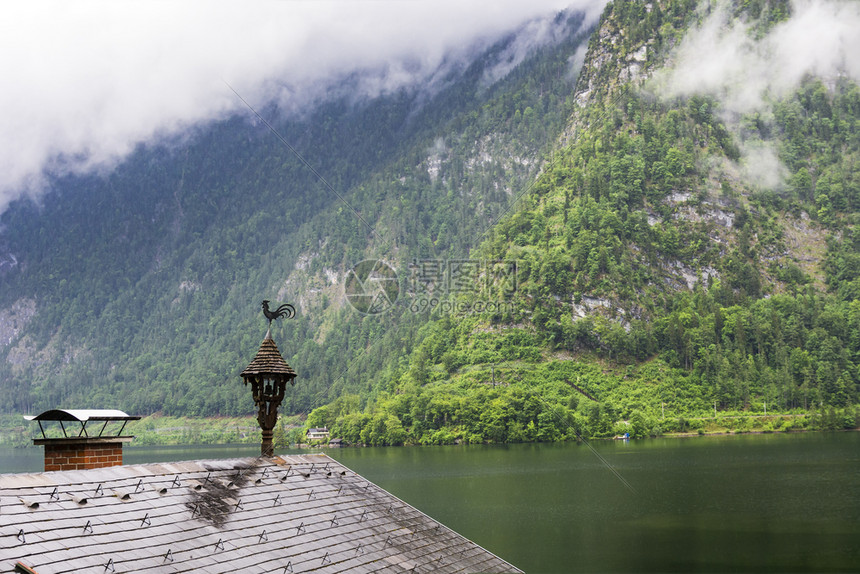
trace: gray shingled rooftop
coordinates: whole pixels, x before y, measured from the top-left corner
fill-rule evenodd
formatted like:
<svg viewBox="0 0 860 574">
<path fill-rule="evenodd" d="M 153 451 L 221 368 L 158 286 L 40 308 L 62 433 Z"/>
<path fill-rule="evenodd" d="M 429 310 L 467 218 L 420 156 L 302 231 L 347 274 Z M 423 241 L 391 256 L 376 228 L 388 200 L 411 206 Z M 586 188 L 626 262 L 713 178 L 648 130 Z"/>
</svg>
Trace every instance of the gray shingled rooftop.
<svg viewBox="0 0 860 574">
<path fill-rule="evenodd" d="M 19 562 L 40 574 L 134 572 L 166 573 L 183 572 L 226 573 L 350 572 L 497 573 L 521 571 L 429 517 L 325 455 L 310 454 L 260 459 L 236 459 L 120 466 L 90 470 L 0 475 L 0 572 L 25 572 L 15 566 Z"/>
</svg>

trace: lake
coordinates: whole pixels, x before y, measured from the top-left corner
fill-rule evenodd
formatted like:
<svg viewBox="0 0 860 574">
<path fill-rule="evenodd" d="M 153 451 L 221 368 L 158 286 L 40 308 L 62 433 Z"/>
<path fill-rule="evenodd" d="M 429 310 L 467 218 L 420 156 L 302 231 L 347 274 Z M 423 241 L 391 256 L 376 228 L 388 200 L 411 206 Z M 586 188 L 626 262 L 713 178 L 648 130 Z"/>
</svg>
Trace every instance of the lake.
<svg viewBox="0 0 860 574">
<path fill-rule="evenodd" d="M 531 574 L 573 572 L 797 572 L 858 571 L 860 567 L 860 432 L 749 435 L 631 441 L 592 441 L 596 454 L 583 444 L 523 444 L 517 445 L 332 449 L 325 452 L 397 496 Z M 257 455 L 259 446 L 208 446 L 194 447 L 126 447 L 126 464 L 148 462 Z M 5 472 L 40 471 L 41 449 L 0 449 L 0 468 Z M 605 466 L 604 461 L 612 466 L 621 478 Z"/>
</svg>

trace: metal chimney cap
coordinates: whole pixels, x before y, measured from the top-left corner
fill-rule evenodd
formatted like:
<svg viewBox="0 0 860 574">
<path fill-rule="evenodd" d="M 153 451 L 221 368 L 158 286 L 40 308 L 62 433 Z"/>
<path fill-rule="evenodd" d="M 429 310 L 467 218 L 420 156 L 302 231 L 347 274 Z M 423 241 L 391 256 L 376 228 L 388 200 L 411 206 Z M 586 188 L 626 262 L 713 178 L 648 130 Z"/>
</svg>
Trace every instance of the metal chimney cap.
<svg viewBox="0 0 860 574">
<path fill-rule="evenodd" d="M 75 421 L 84 423 L 91 420 L 100 421 L 127 421 L 140 420 L 141 416 L 131 416 L 122 411 L 113 409 L 52 409 L 34 416 L 24 416 L 24 419 L 30 421 Z"/>
</svg>

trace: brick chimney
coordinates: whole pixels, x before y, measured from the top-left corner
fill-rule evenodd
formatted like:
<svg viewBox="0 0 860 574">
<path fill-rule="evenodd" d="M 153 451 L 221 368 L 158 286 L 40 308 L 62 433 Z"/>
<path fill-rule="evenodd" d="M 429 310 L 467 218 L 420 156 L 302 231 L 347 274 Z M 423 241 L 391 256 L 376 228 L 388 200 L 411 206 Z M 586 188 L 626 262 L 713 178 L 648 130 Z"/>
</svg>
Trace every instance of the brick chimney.
<svg viewBox="0 0 860 574">
<path fill-rule="evenodd" d="M 132 441 L 133 436 L 121 436 L 127 422 L 141 419 L 117 410 L 73 410 L 53 409 L 36 416 L 25 416 L 25 420 L 37 420 L 43 437 L 34 439 L 34 444 L 45 446 L 44 471 L 53 471 L 91 469 L 122 465 L 123 459 L 122 451 L 124 443 Z M 59 422 L 63 437 L 48 437 L 42 424 L 43 421 Z M 104 435 L 109 423 L 119 424 L 121 421 L 121 426 L 115 435 Z M 80 426 L 76 435 L 66 428 L 65 422 L 78 422 Z M 94 421 L 103 424 L 95 429 L 86 425 Z M 89 433 L 95 430 L 98 434 L 93 436 Z"/>
<path fill-rule="evenodd" d="M 45 449 L 44 458 L 44 471 L 50 471 L 91 469 L 123 465 L 123 443 L 132 441 L 132 437 L 74 437 L 76 438 L 34 439 L 34 445 L 44 445 Z"/>
</svg>

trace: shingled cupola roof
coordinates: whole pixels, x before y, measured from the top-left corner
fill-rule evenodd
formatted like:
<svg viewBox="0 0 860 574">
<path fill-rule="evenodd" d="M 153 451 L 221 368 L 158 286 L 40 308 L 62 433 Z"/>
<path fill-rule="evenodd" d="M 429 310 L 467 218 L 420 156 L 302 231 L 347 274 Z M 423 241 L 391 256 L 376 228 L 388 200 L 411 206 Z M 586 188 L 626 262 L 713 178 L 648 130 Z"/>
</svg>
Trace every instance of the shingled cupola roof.
<svg viewBox="0 0 860 574">
<path fill-rule="evenodd" d="M 270 331 L 267 331 L 266 335 L 256 355 L 249 365 L 245 368 L 241 374 L 243 378 L 260 375 L 280 375 L 290 379 L 296 377 L 296 373 L 283 358 L 277 346 L 271 337 Z"/>
</svg>

